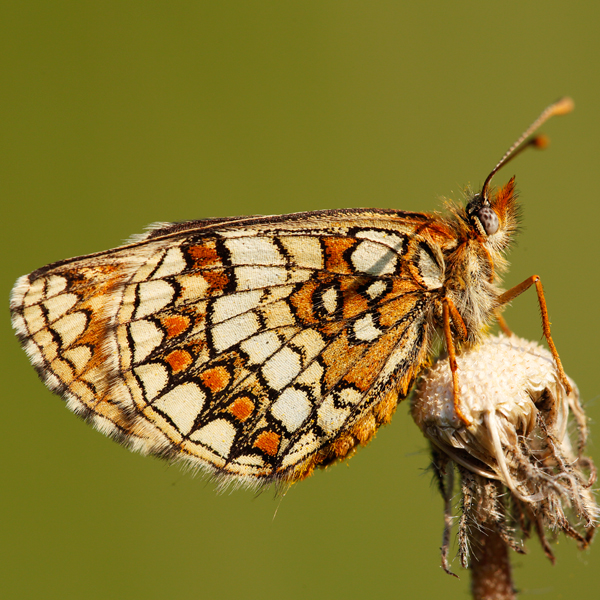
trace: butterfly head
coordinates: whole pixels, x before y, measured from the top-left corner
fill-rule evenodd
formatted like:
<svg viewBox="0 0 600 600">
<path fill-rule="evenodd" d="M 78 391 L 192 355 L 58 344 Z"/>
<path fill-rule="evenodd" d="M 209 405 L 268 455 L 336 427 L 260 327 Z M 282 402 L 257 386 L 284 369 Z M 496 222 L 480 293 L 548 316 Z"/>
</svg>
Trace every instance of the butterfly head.
<svg viewBox="0 0 600 600">
<path fill-rule="evenodd" d="M 498 230 L 500 226 L 500 222 L 497 214 L 491 206 L 489 201 L 482 197 L 481 194 L 476 194 L 467 205 L 466 210 L 468 219 L 471 226 L 478 232 L 480 236 L 485 237 L 495 234 Z"/>
<path fill-rule="evenodd" d="M 513 176 L 507 184 L 492 193 L 484 191 L 471 195 L 464 209 L 462 218 L 468 229 L 467 237 L 476 239 L 485 244 L 489 251 L 504 251 L 518 227 L 519 211 L 515 189 L 515 181 Z"/>
</svg>

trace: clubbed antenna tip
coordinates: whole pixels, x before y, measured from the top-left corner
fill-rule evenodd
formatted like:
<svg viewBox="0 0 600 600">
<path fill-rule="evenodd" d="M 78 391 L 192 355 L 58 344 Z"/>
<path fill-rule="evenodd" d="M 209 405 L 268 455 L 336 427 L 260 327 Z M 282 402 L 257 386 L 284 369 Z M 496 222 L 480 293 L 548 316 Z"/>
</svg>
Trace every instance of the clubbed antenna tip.
<svg viewBox="0 0 600 600">
<path fill-rule="evenodd" d="M 492 178 L 497 171 L 515 157 L 522 151 L 529 146 L 533 146 L 539 149 L 546 148 L 550 140 L 545 136 L 541 135 L 531 138 L 532 134 L 544 123 L 553 116 L 558 116 L 570 113 L 574 108 L 574 101 L 569 97 L 563 97 L 546 108 L 532 124 L 518 139 L 509 149 L 487 177 L 482 188 L 481 197 L 486 201 L 488 200 L 489 186 Z"/>
</svg>

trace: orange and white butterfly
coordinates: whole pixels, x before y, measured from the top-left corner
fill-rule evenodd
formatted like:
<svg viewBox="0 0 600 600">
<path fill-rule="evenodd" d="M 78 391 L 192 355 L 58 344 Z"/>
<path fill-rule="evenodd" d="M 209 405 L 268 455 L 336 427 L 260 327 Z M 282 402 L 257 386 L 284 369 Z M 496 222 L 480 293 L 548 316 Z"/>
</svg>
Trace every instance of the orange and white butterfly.
<svg viewBox="0 0 600 600">
<path fill-rule="evenodd" d="M 417 376 L 429 361 L 434 331 L 443 330 L 454 375 L 456 407 L 460 414 L 454 340 L 469 346 L 478 341 L 501 307 L 535 282 L 544 318 L 544 330 L 563 380 L 567 383 L 551 339 L 539 278 L 533 277 L 504 294 L 497 277 L 508 265 L 503 255 L 518 225 L 514 179 L 492 195 L 490 177 L 520 150 L 542 139 L 529 137 L 549 116 L 570 111 L 572 102 L 566 98 L 549 107 L 508 152 L 487 179 L 480 193 L 471 196 L 465 206 L 449 205 L 447 216 L 377 209 L 328 210 L 279 216 L 260 216 L 159 224 L 119 248 L 49 264 L 17 280 L 11 299 L 12 323 L 24 348 L 46 385 L 65 399 L 68 407 L 102 431 L 135 450 L 203 468 L 227 483 L 293 482 L 311 474 L 315 467 L 330 464 L 371 439 L 380 425 L 389 422 L 398 402 L 407 396 Z"/>
</svg>

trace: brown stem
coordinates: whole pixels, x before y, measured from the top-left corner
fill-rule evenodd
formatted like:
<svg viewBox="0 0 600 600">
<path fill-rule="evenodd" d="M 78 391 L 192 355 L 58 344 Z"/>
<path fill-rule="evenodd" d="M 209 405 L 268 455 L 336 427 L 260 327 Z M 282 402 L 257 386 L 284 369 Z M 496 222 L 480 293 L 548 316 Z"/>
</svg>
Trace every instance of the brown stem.
<svg viewBox="0 0 600 600">
<path fill-rule="evenodd" d="M 512 582 L 511 569 L 507 546 L 493 525 L 488 524 L 488 528 L 482 531 L 478 527 L 471 530 L 473 554 L 470 567 L 471 571 L 471 586 L 473 600 L 516 600 L 516 594 Z"/>
</svg>

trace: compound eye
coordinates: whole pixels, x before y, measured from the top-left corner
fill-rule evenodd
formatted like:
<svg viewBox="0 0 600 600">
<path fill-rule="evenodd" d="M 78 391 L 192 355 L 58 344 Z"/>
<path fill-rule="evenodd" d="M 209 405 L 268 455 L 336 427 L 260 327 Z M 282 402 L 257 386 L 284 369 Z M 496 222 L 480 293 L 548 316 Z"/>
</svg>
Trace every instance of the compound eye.
<svg viewBox="0 0 600 600">
<path fill-rule="evenodd" d="M 491 235 L 497 232 L 499 228 L 499 220 L 497 215 L 491 207 L 487 206 L 482 206 L 475 214 L 485 231 L 487 235 Z"/>
</svg>

